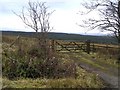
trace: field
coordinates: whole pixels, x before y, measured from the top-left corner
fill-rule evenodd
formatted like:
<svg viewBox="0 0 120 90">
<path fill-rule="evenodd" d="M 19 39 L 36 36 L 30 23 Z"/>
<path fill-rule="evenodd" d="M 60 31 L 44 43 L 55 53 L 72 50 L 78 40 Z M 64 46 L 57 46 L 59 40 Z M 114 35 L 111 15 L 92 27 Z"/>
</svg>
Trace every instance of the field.
<svg viewBox="0 0 120 90">
<path fill-rule="evenodd" d="M 49 61 L 43 64 L 41 57 L 34 56 L 36 52 L 33 53 L 32 49 L 36 50 L 37 39 L 33 38 L 25 37 L 22 36 L 18 42 L 17 36 L 2 35 L 2 40 L 2 50 L 3 80 L 3 88 L 106 88 L 104 87 L 113 88 L 117 88 L 118 86 L 118 69 L 120 66 L 117 62 L 117 50 L 113 48 L 108 50 L 106 50 L 103 48 L 96 49 L 96 51 L 94 52 L 90 52 L 90 54 L 88 54 L 82 50 L 79 50 L 79 52 L 69 52 L 65 50 L 61 51 L 54 51 L 55 53 L 55 58 L 52 65 Z M 95 47 L 102 46 L 107 46 L 104 44 L 97 44 L 99 43 L 95 44 Z M 41 65 L 43 65 L 46 69 L 41 69 L 46 71 L 44 72 L 38 70 L 41 70 L 40 64 Z M 108 45 L 112 47 L 117 47 L 117 45 Z M 42 72 L 41 76 L 38 76 L 39 72 Z M 32 50 L 32 56 L 29 54 Z M 63 42 L 67 44 L 68 41 Z M 52 56 L 50 52 L 48 55 Z M 64 41 L 58 41 L 60 43 Z M 53 63 L 57 63 L 57 65 L 55 64 Z M 48 67 L 49 70 L 47 70 Z M 42 51 L 37 51 L 40 52 Z M 40 63 L 39 65 L 37 64 Z"/>
</svg>

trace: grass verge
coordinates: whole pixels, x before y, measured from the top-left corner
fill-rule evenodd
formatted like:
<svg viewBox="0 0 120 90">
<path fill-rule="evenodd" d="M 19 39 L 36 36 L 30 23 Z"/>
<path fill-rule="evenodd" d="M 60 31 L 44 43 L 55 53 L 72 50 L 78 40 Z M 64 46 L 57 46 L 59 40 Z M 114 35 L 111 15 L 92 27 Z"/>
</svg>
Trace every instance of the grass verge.
<svg viewBox="0 0 120 90">
<path fill-rule="evenodd" d="M 101 88 L 105 87 L 105 86 L 102 80 L 99 78 L 98 77 L 96 74 L 89 73 L 87 72 L 83 69 L 79 67 L 77 67 L 77 74 L 78 74 L 76 78 L 68 78 L 54 79 L 50 79 L 42 78 L 44 79 L 39 78 L 35 79 L 25 78 L 21 78 L 14 80 L 10 80 L 4 77 L 3 80 L 3 88 Z"/>
</svg>

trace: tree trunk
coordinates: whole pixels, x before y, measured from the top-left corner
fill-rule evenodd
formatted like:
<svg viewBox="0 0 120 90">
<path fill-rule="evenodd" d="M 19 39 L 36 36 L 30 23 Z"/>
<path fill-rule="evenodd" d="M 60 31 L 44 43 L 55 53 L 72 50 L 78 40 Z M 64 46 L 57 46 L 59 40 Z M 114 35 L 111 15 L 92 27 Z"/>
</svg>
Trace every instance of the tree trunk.
<svg viewBox="0 0 120 90">
<path fill-rule="evenodd" d="M 118 32 L 118 63 L 120 63 L 120 32 Z"/>
<path fill-rule="evenodd" d="M 118 33 L 118 48 L 119 46 L 118 51 L 118 63 L 120 63 L 120 24 L 119 26 L 118 30 L 119 28 Z M 118 16 L 119 18 L 118 19 L 120 19 L 120 0 L 118 3 Z M 120 21 L 120 20 L 117 20 L 119 21 Z M 120 22 L 119 22 L 119 23 L 120 23 Z"/>
<path fill-rule="evenodd" d="M 86 43 L 86 51 L 89 55 L 90 53 L 90 40 L 87 40 Z"/>
</svg>

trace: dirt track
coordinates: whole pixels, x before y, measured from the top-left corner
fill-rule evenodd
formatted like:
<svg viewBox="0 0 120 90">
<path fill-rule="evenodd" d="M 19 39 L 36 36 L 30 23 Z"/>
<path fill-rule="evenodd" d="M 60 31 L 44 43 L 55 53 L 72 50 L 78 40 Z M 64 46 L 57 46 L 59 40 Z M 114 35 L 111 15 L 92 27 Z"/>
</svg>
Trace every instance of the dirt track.
<svg viewBox="0 0 120 90">
<path fill-rule="evenodd" d="M 104 80 L 107 85 L 108 83 L 108 88 L 118 88 L 118 77 L 110 75 L 101 71 L 90 66 L 86 64 L 79 64 L 79 66 L 90 72 L 92 72 L 98 74 L 99 77 Z"/>
<path fill-rule="evenodd" d="M 97 64 L 98 64 L 103 67 L 107 69 L 106 73 L 105 71 L 104 71 L 100 68 L 93 66 L 88 63 L 84 62 L 80 60 L 82 56 L 83 57 L 86 58 L 84 54 L 83 56 L 82 54 L 78 56 L 75 55 L 75 52 L 74 54 L 72 53 L 68 54 L 70 55 L 70 58 L 76 61 L 77 61 L 78 66 L 79 66 L 84 69 L 88 71 L 88 72 L 92 72 L 93 73 L 98 74 L 99 77 L 104 81 L 107 86 L 107 88 L 120 88 L 119 84 L 120 85 L 118 82 L 118 68 L 112 67 L 108 65 L 105 65 L 105 63 L 100 63 L 96 61 L 94 61 L 90 58 L 89 57 L 89 61 L 91 61 Z"/>
</svg>

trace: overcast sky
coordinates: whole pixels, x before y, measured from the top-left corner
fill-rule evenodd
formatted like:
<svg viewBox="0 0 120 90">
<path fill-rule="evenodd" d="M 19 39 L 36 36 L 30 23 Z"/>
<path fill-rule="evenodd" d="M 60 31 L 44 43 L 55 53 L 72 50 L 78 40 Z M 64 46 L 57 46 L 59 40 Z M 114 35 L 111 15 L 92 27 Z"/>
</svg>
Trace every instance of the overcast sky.
<svg viewBox="0 0 120 90">
<path fill-rule="evenodd" d="M 50 22 L 52 27 L 55 28 L 50 32 L 60 32 L 71 33 L 86 34 L 87 29 L 86 28 L 82 28 L 77 25 L 76 23 L 81 23 L 81 20 L 84 18 L 78 14 L 77 13 L 84 8 L 81 7 L 81 3 L 86 0 L 39 0 L 38 1 L 47 2 L 48 6 L 50 7 L 49 10 L 55 10 L 55 11 L 50 18 Z M 23 31 L 35 31 L 26 26 L 25 25 L 18 16 L 15 15 L 12 11 L 13 11 L 19 14 L 21 11 L 23 6 L 26 6 L 29 0 L 5 0 L 0 0 L 0 30 L 6 30 Z M 102 34 L 99 31 L 95 30 L 93 31 L 88 31 L 87 34 Z M 96 17 L 96 14 L 91 14 L 90 18 L 91 17 Z M 36 1 L 38 0 L 30 0 L 31 1 Z"/>
</svg>

